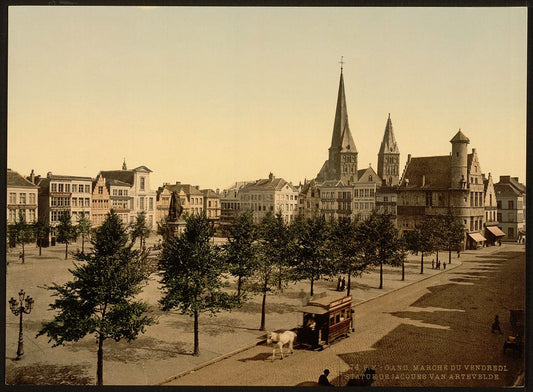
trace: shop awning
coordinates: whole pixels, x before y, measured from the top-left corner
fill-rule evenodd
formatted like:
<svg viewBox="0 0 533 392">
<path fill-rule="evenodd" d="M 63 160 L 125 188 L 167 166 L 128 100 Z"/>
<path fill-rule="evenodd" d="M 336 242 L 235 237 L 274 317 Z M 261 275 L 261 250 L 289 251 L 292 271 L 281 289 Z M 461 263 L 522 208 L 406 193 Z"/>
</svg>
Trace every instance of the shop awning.
<svg viewBox="0 0 533 392">
<path fill-rule="evenodd" d="M 486 228 L 490 233 L 496 237 L 501 237 L 505 236 L 505 233 L 496 226 L 487 226 Z"/>
<path fill-rule="evenodd" d="M 477 242 L 481 242 L 486 241 L 486 238 L 480 234 L 478 233 L 468 233 L 468 234 L 473 240 Z"/>
<path fill-rule="evenodd" d="M 315 306 L 309 305 L 307 306 L 305 306 L 299 309 L 299 311 L 306 313 L 315 314 L 325 314 L 329 311 L 328 310 L 319 306 Z"/>
</svg>

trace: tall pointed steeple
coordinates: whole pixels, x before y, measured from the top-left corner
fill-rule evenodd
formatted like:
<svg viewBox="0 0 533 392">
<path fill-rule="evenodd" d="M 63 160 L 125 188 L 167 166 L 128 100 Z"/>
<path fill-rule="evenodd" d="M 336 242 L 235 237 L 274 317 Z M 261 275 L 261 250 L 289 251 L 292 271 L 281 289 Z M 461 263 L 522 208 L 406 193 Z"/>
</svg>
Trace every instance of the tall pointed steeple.
<svg viewBox="0 0 533 392">
<path fill-rule="evenodd" d="M 383 137 L 378 155 L 378 169 L 377 173 L 380 178 L 385 181 L 386 185 L 393 186 L 398 185 L 399 181 L 399 160 L 400 152 L 396 141 L 394 135 L 392 123 L 389 113 Z"/>
<path fill-rule="evenodd" d="M 317 177 L 317 181 L 334 180 L 341 180 L 347 184 L 352 183 L 357 181 L 357 150 L 349 127 L 343 75 L 343 62 L 341 59 L 341 69 L 335 117 L 331 145 L 329 149 L 329 158 L 324 164 Z"/>
</svg>

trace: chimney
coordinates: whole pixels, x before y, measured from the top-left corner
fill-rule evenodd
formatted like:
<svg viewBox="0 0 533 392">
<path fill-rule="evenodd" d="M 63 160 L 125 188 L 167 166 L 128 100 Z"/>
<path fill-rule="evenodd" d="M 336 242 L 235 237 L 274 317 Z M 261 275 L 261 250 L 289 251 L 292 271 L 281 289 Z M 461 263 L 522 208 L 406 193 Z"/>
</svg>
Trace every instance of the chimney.
<svg viewBox="0 0 533 392">
<path fill-rule="evenodd" d="M 50 171 L 48 172 L 47 173 L 47 178 L 50 178 L 52 176 L 52 172 Z"/>
<path fill-rule="evenodd" d="M 272 181 L 275 177 L 271 171 L 269 174 L 269 180 Z"/>
<path fill-rule="evenodd" d="M 199 185 L 195 185 L 194 187 L 196 190 L 200 190 L 200 189 Z"/>
<path fill-rule="evenodd" d="M 219 195 L 220 194 L 220 190 L 218 187 L 216 190 L 216 194 Z"/>
</svg>

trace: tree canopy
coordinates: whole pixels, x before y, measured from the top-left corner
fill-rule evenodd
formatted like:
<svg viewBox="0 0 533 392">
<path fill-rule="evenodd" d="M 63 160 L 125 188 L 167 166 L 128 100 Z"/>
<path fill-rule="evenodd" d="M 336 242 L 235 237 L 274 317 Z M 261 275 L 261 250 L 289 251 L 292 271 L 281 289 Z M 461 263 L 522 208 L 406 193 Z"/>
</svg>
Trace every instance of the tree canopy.
<svg viewBox="0 0 533 392">
<path fill-rule="evenodd" d="M 119 341 L 123 339 L 131 341 L 144 331 L 145 327 L 154 323 L 154 318 L 146 315 L 147 304 L 135 299 L 142 289 L 150 273 L 146 254 L 138 250 L 132 250 L 132 245 L 128 243 L 127 233 L 119 217 L 111 212 L 96 233 L 92 241 L 92 250 L 88 253 L 77 252 L 74 257 L 78 263 L 70 270 L 74 279 L 62 285 L 56 284 L 46 287 L 57 298 L 49 307 L 58 312 L 52 321 L 43 323 L 42 327 L 37 336 L 44 335 L 49 336 L 49 342 L 54 341 L 54 347 L 72 341 L 76 342 L 88 334 L 93 334 L 98 341 L 97 364 L 97 385 L 103 385 L 103 342 L 108 339 Z"/>
</svg>

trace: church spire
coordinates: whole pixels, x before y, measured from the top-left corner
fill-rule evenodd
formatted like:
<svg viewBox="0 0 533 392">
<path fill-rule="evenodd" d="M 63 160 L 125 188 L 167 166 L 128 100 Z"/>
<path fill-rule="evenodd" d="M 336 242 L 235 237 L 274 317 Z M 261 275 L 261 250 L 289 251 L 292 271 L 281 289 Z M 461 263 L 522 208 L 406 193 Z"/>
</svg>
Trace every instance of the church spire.
<svg viewBox="0 0 533 392">
<path fill-rule="evenodd" d="M 125 159 L 124 157 L 122 168 L 122 170 L 127 170 L 126 161 L 125 163 Z"/>
<path fill-rule="evenodd" d="M 394 136 L 393 128 L 389 112 L 388 119 L 386 125 L 384 135 L 381 144 L 379 152 L 380 154 L 387 153 L 400 153 Z"/>
<path fill-rule="evenodd" d="M 350 147 L 349 150 L 352 152 L 357 152 L 351 133 L 349 126 L 345 94 L 342 65 L 341 66 L 341 71 L 339 85 L 337 102 L 335 118 L 331 145 L 330 149 L 334 149 L 338 151 L 345 149 L 349 143 Z M 342 59 L 341 64 L 343 64 Z"/>
<path fill-rule="evenodd" d="M 384 181 L 386 185 L 393 186 L 398 185 L 399 181 L 399 160 L 400 152 L 396 141 L 394 135 L 392 123 L 389 113 L 383 138 L 378 155 L 378 168 L 377 175 Z"/>
</svg>

